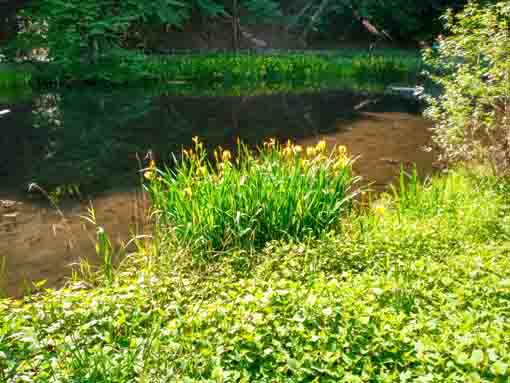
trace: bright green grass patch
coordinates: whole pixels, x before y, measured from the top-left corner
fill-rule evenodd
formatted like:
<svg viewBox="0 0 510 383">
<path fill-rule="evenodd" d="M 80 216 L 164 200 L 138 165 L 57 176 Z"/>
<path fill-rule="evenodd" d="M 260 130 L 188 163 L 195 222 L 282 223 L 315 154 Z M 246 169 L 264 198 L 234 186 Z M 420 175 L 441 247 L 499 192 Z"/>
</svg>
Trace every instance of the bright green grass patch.
<svg viewBox="0 0 510 383">
<path fill-rule="evenodd" d="M 323 140 L 315 147 L 304 148 L 290 143 L 283 146 L 273 140 L 267 143 L 255 154 L 244 145 L 239 143 L 235 161 L 230 152 L 219 149 L 214 152 L 215 162 L 210 162 L 208 153 L 199 140 L 195 138 L 195 148 L 184 152 L 175 169 L 160 171 L 148 169 L 145 176 L 151 180 L 148 188 L 159 222 L 181 244 L 187 244 L 192 249 L 210 253 L 235 249 L 261 249 L 268 241 L 282 239 L 300 239 L 319 235 L 331 229 L 350 211 L 354 194 L 351 189 L 356 180 L 344 147 L 338 147 L 330 155 L 326 153 L 326 144 Z"/>
<path fill-rule="evenodd" d="M 341 233 L 303 242 L 274 242 L 252 257 L 249 268 L 238 269 L 232 257 L 224 258 L 207 269 L 197 268 L 189 259 L 189 253 L 170 241 L 141 243 L 137 254 L 127 258 L 108 283 L 83 281 L 58 291 L 50 290 L 21 302 L 4 300 L 0 305 L 0 376 L 6 381 L 119 382 L 379 382 L 508 382 L 510 359 L 508 346 L 510 330 L 510 219 L 508 213 L 509 192 L 504 181 L 462 171 L 455 171 L 422 185 L 412 181 L 405 188 L 345 217 Z"/>
<path fill-rule="evenodd" d="M 421 60 L 419 56 L 407 55 L 391 55 L 363 53 L 344 55 L 289 54 L 271 55 L 231 54 L 187 55 L 159 55 L 150 56 L 137 53 L 123 53 L 102 58 L 94 65 L 78 62 L 70 64 L 64 68 L 55 64 L 42 65 L 36 79 L 40 83 L 66 83 L 79 82 L 117 84 L 152 82 L 192 81 L 202 83 L 212 83 L 223 82 L 229 84 L 244 81 L 270 82 L 275 83 L 286 81 L 315 81 L 327 79 L 341 79 L 354 78 L 362 80 L 399 81 L 415 81 L 421 69 Z"/>
<path fill-rule="evenodd" d="M 30 85 L 32 81 L 32 75 L 31 73 L 21 69 L 10 68 L 6 66 L 0 66 L 0 88 L 4 88 L 8 89 L 13 88 L 26 87 Z"/>
<path fill-rule="evenodd" d="M 264 56 L 248 55 L 216 55 L 199 57 L 195 56 L 185 56 L 177 58 L 165 57 L 149 62 L 147 68 L 149 72 L 158 74 L 159 78 L 176 79 L 192 79 L 198 81 L 220 81 L 233 82 L 245 79 L 274 82 L 285 80 L 305 80 L 325 78 L 367 78 L 383 80 L 402 80 L 415 78 L 420 69 L 420 59 L 411 57 L 377 56 L 366 54 L 349 57 L 328 57 L 312 55 L 297 54 L 297 55 Z"/>
</svg>

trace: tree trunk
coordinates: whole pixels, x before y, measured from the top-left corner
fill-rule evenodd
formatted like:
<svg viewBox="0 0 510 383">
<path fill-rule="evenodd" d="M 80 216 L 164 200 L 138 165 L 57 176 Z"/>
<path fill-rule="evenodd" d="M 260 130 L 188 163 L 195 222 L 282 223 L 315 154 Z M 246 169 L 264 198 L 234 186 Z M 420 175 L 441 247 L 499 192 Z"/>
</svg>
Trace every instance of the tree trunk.
<svg viewBox="0 0 510 383">
<path fill-rule="evenodd" d="M 325 10 L 327 6 L 330 2 L 332 0 L 323 0 L 320 5 L 316 12 L 313 15 L 310 20 L 310 21 L 303 31 L 301 38 L 304 41 L 306 41 L 308 34 L 314 25 L 317 21 L 317 20 Z"/>
<path fill-rule="evenodd" d="M 233 46 L 233 50 L 238 53 L 239 47 L 239 17 L 238 0 L 232 0 L 232 20 Z"/>
<path fill-rule="evenodd" d="M 0 16 L 0 41 L 3 45 L 16 37 L 18 30 L 17 18 L 15 13 L 4 16 Z"/>
</svg>

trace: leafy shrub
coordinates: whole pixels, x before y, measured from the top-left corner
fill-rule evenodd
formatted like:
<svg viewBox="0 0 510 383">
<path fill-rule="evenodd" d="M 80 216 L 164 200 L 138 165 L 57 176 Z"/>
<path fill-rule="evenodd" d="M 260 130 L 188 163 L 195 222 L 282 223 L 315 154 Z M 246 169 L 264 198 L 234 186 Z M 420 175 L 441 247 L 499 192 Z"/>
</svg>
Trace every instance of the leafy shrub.
<svg viewBox="0 0 510 383">
<path fill-rule="evenodd" d="M 449 36 L 438 41 L 437 50 L 429 50 L 426 55 L 427 62 L 437 69 L 433 78 L 442 88 L 443 92 L 438 99 L 432 99 L 428 115 L 436 120 L 435 136 L 436 142 L 449 160 L 489 160 L 495 169 L 503 174 L 509 174 L 510 168 L 510 3 L 506 1 L 499 1 L 491 5 L 481 6 L 474 2 L 470 3 L 462 13 L 457 16 L 448 15 Z"/>
<path fill-rule="evenodd" d="M 305 238 L 310 235 L 318 235 L 334 227 L 342 216 L 350 211 L 352 195 L 351 187 L 355 181 L 344 147 L 337 147 L 330 156 L 326 154 L 326 144 L 323 140 L 315 147 L 304 148 L 290 143 L 283 147 L 273 140 L 265 144 L 256 156 L 245 146 L 239 144 L 237 158 L 233 162 L 231 153 L 220 148 L 214 152 L 215 165 L 207 160 L 208 154 L 202 143 L 195 139 L 195 148 L 183 152 L 183 157 L 178 163 L 175 170 L 158 171 L 150 168 L 145 175 L 152 180 L 149 189 L 153 204 L 160 217 L 174 233 L 180 243 L 196 248 L 209 251 L 221 251 L 233 248 L 260 248 L 273 239 Z"/>
</svg>

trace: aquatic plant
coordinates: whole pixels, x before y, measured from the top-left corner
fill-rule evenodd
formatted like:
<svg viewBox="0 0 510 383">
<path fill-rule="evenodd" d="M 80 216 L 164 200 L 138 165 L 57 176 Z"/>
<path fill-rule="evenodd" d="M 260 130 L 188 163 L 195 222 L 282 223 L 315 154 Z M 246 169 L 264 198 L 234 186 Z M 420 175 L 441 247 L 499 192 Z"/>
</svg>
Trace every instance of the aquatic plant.
<svg viewBox="0 0 510 383">
<path fill-rule="evenodd" d="M 199 81 L 221 81 L 230 83 L 248 79 L 260 81 L 277 82 L 287 80 L 309 80 L 349 78 L 369 78 L 383 80 L 402 80 L 415 78 L 420 70 L 420 60 L 417 56 L 405 55 L 400 56 L 363 54 L 340 56 L 330 56 L 309 54 L 255 55 L 246 54 L 234 55 L 221 54 L 217 55 L 168 57 L 164 56 L 147 61 L 147 71 L 162 79 L 185 79 Z"/>
<path fill-rule="evenodd" d="M 350 211 L 354 194 L 352 187 L 356 180 L 352 173 L 351 162 L 344 147 L 335 147 L 331 153 L 327 153 L 326 143 L 322 141 L 314 147 L 304 148 L 289 142 L 283 146 L 273 139 L 267 142 L 255 153 L 239 142 L 235 158 L 230 151 L 219 148 L 214 151 L 214 161 L 209 161 L 209 153 L 196 137 L 194 148 L 183 151 L 182 158 L 178 160 L 175 169 L 157 170 L 153 163 L 144 176 L 149 182 L 148 189 L 160 224 L 166 225 L 169 235 L 174 235 L 179 243 L 188 245 L 207 258 L 207 254 L 236 248 L 259 249 L 273 239 L 296 239 L 319 235 L 336 227 L 340 219 Z"/>
<path fill-rule="evenodd" d="M 30 85 L 33 78 L 32 73 L 19 69 L 17 70 L 12 68 L 0 66 L 0 88 L 12 88 L 25 87 Z"/>
<path fill-rule="evenodd" d="M 161 82 L 190 81 L 209 84 L 221 82 L 234 85 L 242 81 L 252 81 L 274 83 L 286 81 L 311 81 L 349 79 L 368 79 L 386 81 L 402 81 L 415 80 L 421 70 L 421 61 L 419 56 L 410 54 L 358 53 L 347 52 L 343 54 L 307 54 L 301 53 L 265 54 L 250 54 L 246 53 L 234 54 L 173 55 L 147 55 L 136 53 L 112 55 L 94 64 L 77 64 L 64 69 L 55 64 L 45 64 L 37 74 L 37 82 L 45 84 L 82 82 L 93 83 L 122 84 L 146 82 Z"/>
</svg>

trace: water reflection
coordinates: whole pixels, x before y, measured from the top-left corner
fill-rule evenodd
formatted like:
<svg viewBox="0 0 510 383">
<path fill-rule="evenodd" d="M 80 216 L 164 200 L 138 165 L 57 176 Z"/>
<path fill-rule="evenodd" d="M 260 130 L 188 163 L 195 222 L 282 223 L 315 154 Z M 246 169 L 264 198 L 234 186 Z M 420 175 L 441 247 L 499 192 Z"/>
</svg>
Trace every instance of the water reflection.
<svg viewBox="0 0 510 383">
<path fill-rule="evenodd" d="M 132 190 L 137 183 L 139 160 L 150 150 L 160 161 L 168 159 L 183 146 L 190 146 L 192 136 L 199 136 L 210 146 L 233 147 L 238 136 L 251 145 L 256 145 L 273 136 L 281 140 L 293 139 L 306 144 L 325 138 L 328 142 L 345 144 L 351 153 L 360 156 L 356 166 L 358 173 L 379 185 L 386 185 L 398 172 L 400 163 L 417 163 L 422 175 L 432 171 L 433 154 L 420 150 L 429 143 L 429 123 L 418 116 L 420 107 L 417 102 L 395 96 L 347 90 L 330 90 L 297 94 L 276 94 L 249 96 L 184 96 L 138 89 L 121 89 L 105 91 L 84 89 L 43 93 L 22 102 L 0 104 L 0 110 L 11 110 L 0 118 L 2 133 L 0 138 L 0 197 L 4 202 L 0 206 L 0 255 L 6 256 L 10 272 L 7 289 L 10 294 L 20 294 L 23 279 L 38 280 L 47 278 L 49 285 L 57 285 L 70 273 L 67 265 L 82 256 L 91 257 L 94 252 L 92 232 L 83 230 L 79 215 L 84 213 L 88 203 L 68 203 L 63 206 L 65 220 L 50 206 L 40 200 L 27 198 L 25 191 L 28 184 L 34 181 L 49 191 L 60 185 L 76 185 L 85 196 L 91 196 L 100 221 L 118 242 L 125 241 L 140 222 L 143 205 Z"/>
</svg>

